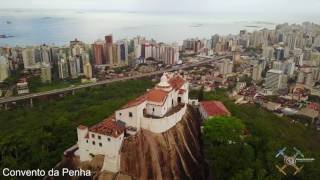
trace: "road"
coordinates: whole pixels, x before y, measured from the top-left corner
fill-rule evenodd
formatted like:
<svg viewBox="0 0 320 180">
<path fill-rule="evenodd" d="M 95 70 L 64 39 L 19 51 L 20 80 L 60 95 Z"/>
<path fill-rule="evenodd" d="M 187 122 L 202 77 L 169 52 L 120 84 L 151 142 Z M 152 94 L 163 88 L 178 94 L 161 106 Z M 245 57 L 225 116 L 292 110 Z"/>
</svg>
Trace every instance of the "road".
<svg viewBox="0 0 320 180">
<path fill-rule="evenodd" d="M 209 59 L 209 58 L 205 60 L 190 64 L 185 64 L 178 67 L 175 67 L 168 69 L 157 71 L 150 73 L 143 74 L 129 77 L 120 78 L 112 80 L 105 80 L 94 83 L 92 83 L 70 87 L 43 92 L 35 93 L 19 96 L 9 97 L 0 99 L 0 104 L 2 104 L 24 100 L 44 96 L 56 94 L 59 94 L 67 92 L 81 89 L 91 87 L 103 85 L 108 84 L 115 82 L 123 81 L 127 80 L 140 78 L 144 77 L 148 77 L 156 75 L 162 74 L 165 72 L 175 71 L 189 68 L 201 65 L 208 63 L 212 61 L 220 60 L 221 59 L 226 58 L 226 56 L 222 56 L 222 57 L 215 58 Z"/>
</svg>

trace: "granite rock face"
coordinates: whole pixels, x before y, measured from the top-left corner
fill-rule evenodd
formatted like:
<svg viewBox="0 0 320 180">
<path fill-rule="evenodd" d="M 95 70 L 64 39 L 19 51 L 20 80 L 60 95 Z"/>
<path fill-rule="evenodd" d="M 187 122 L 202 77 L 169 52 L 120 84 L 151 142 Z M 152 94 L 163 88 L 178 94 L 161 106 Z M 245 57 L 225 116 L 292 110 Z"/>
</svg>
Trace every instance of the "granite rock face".
<svg viewBox="0 0 320 180">
<path fill-rule="evenodd" d="M 164 133 L 158 134 L 145 130 L 141 130 L 137 135 L 127 138 L 124 142 L 121 153 L 121 173 L 129 175 L 134 179 L 198 179 L 205 179 L 204 170 L 204 159 L 201 152 L 200 131 L 200 119 L 195 111 L 190 106 L 188 109 L 182 120 L 175 126 Z"/>
<path fill-rule="evenodd" d="M 67 167 L 73 169 L 89 169 L 93 173 L 91 177 L 79 177 L 47 178 L 50 179 L 70 179 L 79 180 L 86 179 L 109 180 L 128 180 L 132 179 L 137 180 L 148 180 L 152 179 L 161 180 L 168 180 L 173 179 L 178 180 L 195 179 L 197 180 L 206 179 L 204 158 L 201 147 L 201 137 L 200 127 L 201 121 L 197 112 L 189 106 L 186 112 L 180 122 L 166 132 L 160 134 L 151 132 L 146 130 L 142 130 L 135 135 L 125 139 L 121 151 L 121 163 L 120 172 L 115 174 L 109 172 L 101 171 L 104 156 L 100 155 L 94 157 L 92 161 L 88 162 L 80 163 L 79 157 L 74 157 L 63 160 L 57 169 L 64 167 Z"/>
</svg>

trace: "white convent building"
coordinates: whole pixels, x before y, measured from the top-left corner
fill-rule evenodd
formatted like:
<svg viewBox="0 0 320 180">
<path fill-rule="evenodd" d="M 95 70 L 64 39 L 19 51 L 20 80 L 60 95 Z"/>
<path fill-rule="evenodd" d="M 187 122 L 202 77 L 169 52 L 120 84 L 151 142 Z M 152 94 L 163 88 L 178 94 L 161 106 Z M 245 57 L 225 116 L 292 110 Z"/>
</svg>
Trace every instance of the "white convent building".
<svg viewBox="0 0 320 180">
<path fill-rule="evenodd" d="M 112 116 L 89 128 L 81 125 L 77 128 L 78 138 L 78 151 L 76 152 L 80 157 L 80 162 L 89 161 L 96 155 L 104 155 L 104 161 L 102 170 L 113 172 L 118 172 L 120 169 L 120 154 L 122 143 L 126 134 L 126 136 L 136 134 L 141 128 L 156 133 L 161 133 L 166 131 L 176 125 L 182 118 L 186 111 L 188 100 L 188 83 L 182 76 L 172 73 L 164 73 L 161 78 L 161 81 L 153 89 L 149 90 L 143 95 L 129 102 L 120 109 L 115 112 Z"/>
</svg>

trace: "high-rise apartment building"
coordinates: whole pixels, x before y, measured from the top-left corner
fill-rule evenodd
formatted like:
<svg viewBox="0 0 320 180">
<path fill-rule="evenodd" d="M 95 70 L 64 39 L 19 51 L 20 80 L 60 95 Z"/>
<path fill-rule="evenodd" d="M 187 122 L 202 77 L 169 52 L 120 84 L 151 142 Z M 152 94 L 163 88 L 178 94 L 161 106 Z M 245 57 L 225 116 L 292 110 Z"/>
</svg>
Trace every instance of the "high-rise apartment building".
<svg viewBox="0 0 320 180">
<path fill-rule="evenodd" d="M 35 56 L 35 49 L 33 47 L 29 47 L 22 50 L 22 55 L 24 67 L 26 69 L 30 69 L 37 68 L 37 66 Z"/>
<path fill-rule="evenodd" d="M 69 70 L 67 60 L 63 58 L 62 58 L 58 61 L 58 65 L 59 77 L 61 79 L 65 79 L 69 77 Z"/>
<path fill-rule="evenodd" d="M 81 41 L 78 40 L 78 39 L 74 39 L 76 40 L 70 41 L 70 44 L 71 56 L 80 56 L 84 51 L 85 53 L 85 44 Z"/>
<path fill-rule="evenodd" d="M 284 60 L 285 54 L 285 49 L 282 47 L 277 47 L 275 50 L 275 59 L 278 60 Z"/>
<path fill-rule="evenodd" d="M 44 83 L 50 83 L 52 80 L 51 72 L 51 68 L 50 64 L 46 64 L 44 63 L 42 64 L 40 70 L 41 68 L 41 74 L 40 78 L 41 76 L 41 81 Z"/>
<path fill-rule="evenodd" d="M 112 35 L 109 35 L 105 36 L 105 47 L 106 61 L 109 66 L 113 66 L 113 39 Z"/>
<path fill-rule="evenodd" d="M 265 58 L 272 59 L 274 56 L 274 48 L 270 46 L 265 46 L 261 49 L 263 49 L 262 56 Z"/>
<path fill-rule="evenodd" d="M 40 47 L 39 54 L 40 52 L 39 56 L 40 54 L 40 63 L 42 63 L 49 64 L 51 61 L 51 48 L 48 46 L 44 44 L 45 45 L 41 45 Z"/>
<path fill-rule="evenodd" d="M 77 60 L 76 57 L 69 57 L 69 70 L 71 78 L 77 78 L 79 75 L 78 67 L 79 68 L 77 64 Z"/>
<path fill-rule="evenodd" d="M 95 43 L 93 45 L 92 43 L 93 59 L 94 65 L 105 65 L 107 61 L 106 60 L 105 43 L 105 42 L 100 40 L 100 41 L 93 42 Z"/>
<path fill-rule="evenodd" d="M 2 82 L 9 77 L 9 66 L 8 59 L 4 56 L 0 56 L 0 82 Z"/>
<path fill-rule="evenodd" d="M 252 74 L 252 79 L 255 81 L 260 81 L 262 78 L 262 74 L 263 68 L 262 64 L 258 63 L 257 63 L 253 65 Z"/>
<path fill-rule="evenodd" d="M 89 79 L 93 78 L 92 77 L 92 67 L 90 63 L 88 61 L 84 66 L 84 76 Z"/>
<path fill-rule="evenodd" d="M 281 89 L 286 87 L 287 79 L 286 75 L 284 75 L 284 73 L 280 70 L 272 69 L 267 72 L 267 73 L 265 81 L 265 87 L 268 89 L 272 90 L 276 90 Z"/>
<path fill-rule="evenodd" d="M 218 63 L 219 69 L 219 73 L 223 75 L 229 74 L 233 72 L 233 62 L 231 60 L 227 59 L 223 59 L 222 61 Z"/>
</svg>

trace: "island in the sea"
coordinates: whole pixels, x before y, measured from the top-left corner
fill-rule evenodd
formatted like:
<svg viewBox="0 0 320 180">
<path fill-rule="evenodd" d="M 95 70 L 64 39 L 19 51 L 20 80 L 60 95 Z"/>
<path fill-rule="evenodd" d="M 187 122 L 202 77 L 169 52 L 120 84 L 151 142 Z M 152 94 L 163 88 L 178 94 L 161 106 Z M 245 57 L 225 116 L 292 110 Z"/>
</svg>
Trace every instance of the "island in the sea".
<svg viewBox="0 0 320 180">
<path fill-rule="evenodd" d="M 0 38 L 9 38 L 16 37 L 12 35 L 8 35 L 0 34 Z"/>
</svg>

